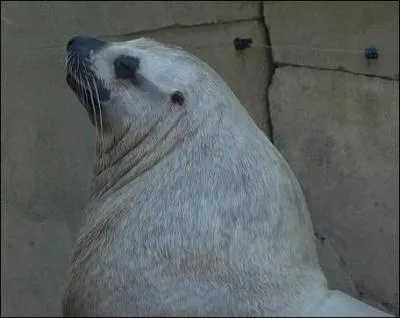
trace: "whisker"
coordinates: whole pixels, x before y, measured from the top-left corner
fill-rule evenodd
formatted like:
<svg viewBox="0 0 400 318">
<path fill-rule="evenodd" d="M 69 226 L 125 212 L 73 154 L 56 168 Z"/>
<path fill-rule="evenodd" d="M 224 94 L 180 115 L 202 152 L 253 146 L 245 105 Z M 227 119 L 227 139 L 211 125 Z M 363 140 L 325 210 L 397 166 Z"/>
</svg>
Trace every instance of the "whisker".
<svg viewBox="0 0 400 318">
<path fill-rule="evenodd" d="M 74 66 L 76 63 L 76 55 L 74 53 L 70 53 L 68 63 L 68 65 L 70 73 L 73 73 L 77 70 L 74 70 Z"/>
<path fill-rule="evenodd" d="M 65 64 L 65 71 L 69 73 L 71 73 L 71 64 L 70 66 L 72 58 L 73 57 L 68 56 Z"/>
<path fill-rule="evenodd" d="M 92 108 L 94 119 L 94 124 L 96 131 L 96 139 L 99 141 L 101 148 L 103 143 L 102 137 L 103 133 L 103 120 L 102 115 L 101 104 L 97 85 L 94 76 L 92 72 L 88 71 L 85 61 L 81 61 L 80 59 L 75 59 L 75 55 L 73 53 L 69 53 L 66 58 L 65 68 L 71 75 L 75 80 L 77 84 L 77 92 L 80 97 L 88 108 L 90 103 Z M 95 92 L 93 92 L 93 89 L 90 84 L 92 80 Z M 100 121 L 100 127 L 98 122 L 98 118 Z"/>
<path fill-rule="evenodd" d="M 81 88 L 83 93 L 81 93 L 82 98 L 84 98 L 84 103 L 87 107 L 89 103 L 89 101 L 87 91 L 84 86 L 83 81 L 83 77 L 81 76 L 79 76 L 79 80 L 78 83 Z"/>
<path fill-rule="evenodd" d="M 87 106 L 89 103 L 87 91 L 88 90 L 84 89 L 84 101 Z M 83 88 L 83 84 L 79 84 L 82 85 Z M 81 81 L 83 82 L 82 78 Z"/>
<path fill-rule="evenodd" d="M 99 133 L 99 127 L 97 123 L 97 114 L 93 97 L 93 93 L 88 80 L 88 75 L 90 75 L 92 74 L 88 71 L 85 63 L 83 63 L 83 66 L 85 78 L 88 88 L 91 100 L 92 107 L 94 112 L 95 120 L 96 134 L 96 138 L 98 141 L 101 140 L 101 136 L 100 138 L 99 135 L 102 136 Z"/>
<path fill-rule="evenodd" d="M 71 57 L 71 53 L 68 53 L 68 54 L 65 60 L 64 71 L 68 71 L 68 68 L 70 63 Z"/>
<path fill-rule="evenodd" d="M 78 95 L 82 97 L 85 95 L 86 95 L 86 91 L 82 83 L 82 79 L 80 75 L 78 82 L 77 80 L 77 83 Z M 87 98 L 85 98 L 85 102 L 87 105 Z"/>
<path fill-rule="evenodd" d="M 76 63 L 76 58 L 73 54 L 71 57 L 70 69 L 72 74 L 75 74 L 75 79 L 77 74 L 77 70 L 76 66 L 74 69 L 74 66 L 77 62 Z M 79 59 L 78 61 L 78 65 L 79 65 Z"/>
<path fill-rule="evenodd" d="M 103 128 L 102 111 L 100 101 L 97 85 L 94 77 L 92 73 L 91 75 L 92 79 L 96 94 L 98 108 L 99 112 L 100 126 L 100 130 L 101 136 L 103 133 Z"/>
<path fill-rule="evenodd" d="M 86 97 L 86 90 L 85 89 L 82 83 L 82 78 L 80 75 L 77 82 L 78 95 L 82 97 L 84 96 Z M 83 101 L 87 104 L 87 98 Z"/>
<path fill-rule="evenodd" d="M 96 131 L 96 135 L 98 138 L 98 127 L 99 129 L 97 122 L 97 115 L 95 106 L 93 97 L 93 93 L 88 80 L 87 77 L 88 76 L 85 76 L 85 80 L 87 84 L 87 88 L 89 92 L 90 97 L 93 110 L 94 114 L 95 123 Z"/>
<path fill-rule="evenodd" d="M 80 75 L 79 77 L 77 88 L 79 96 L 83 96 L 83 94 L 82 94 L 85 90 L 82 84 L 82 80 Z M 77 77 L 77 70 L 79 69 L 79 65 L 80 61 L 78 59 L 77 66 L 77 67 L 74 73 L 75 77 L 76 79 Z"/>
</svg>

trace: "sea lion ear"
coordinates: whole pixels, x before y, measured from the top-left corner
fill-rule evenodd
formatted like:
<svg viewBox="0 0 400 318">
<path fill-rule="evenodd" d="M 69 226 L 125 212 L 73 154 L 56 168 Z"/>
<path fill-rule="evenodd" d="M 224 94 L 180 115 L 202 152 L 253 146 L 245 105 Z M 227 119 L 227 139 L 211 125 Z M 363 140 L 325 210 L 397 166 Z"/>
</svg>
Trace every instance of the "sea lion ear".
<svg viewBox="0 0 400 318">
<path fill-rule="evenodd" d="M 175 104 L 181 105 L 182 106 L 185 102 L 185 98 L 182 92 L 178 91 L 174 91 L 171 95 L 171 101 Z"/>
<path fill-rule="evenodd" d="M 130 79 L 134 78 L 136 73 L 139 68 L 140 63 L 140 59 L 139 58 L 126 55 L 119 55 L 114 61 L 114 69 L 115 75 L 117 79 Z"/>
</svg>

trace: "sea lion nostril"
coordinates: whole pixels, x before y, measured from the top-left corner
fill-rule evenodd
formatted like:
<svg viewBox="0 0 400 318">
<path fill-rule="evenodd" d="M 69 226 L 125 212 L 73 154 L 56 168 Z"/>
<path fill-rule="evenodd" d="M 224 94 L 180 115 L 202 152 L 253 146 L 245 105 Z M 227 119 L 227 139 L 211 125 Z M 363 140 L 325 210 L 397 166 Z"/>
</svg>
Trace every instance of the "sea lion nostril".
<svg viewBox="0 0 400 318">
<path fill-rule="evenodd" d="M 67 45 L 67 49 L 68 51 L 72 50 L 89 51 L 96 51 L 100 49 L 106 45 L 106 42 L 103 41 L 98 39 L 87 36 L 74 36 L 68 41 Z"/>
<path fill-rule="evenodd" d="M 67 46 L 67 50 L 70 50 L 73 45 L 76 41 L 78 37 L 79 36 L 75 36 L 73 37 L 68 41 Z"/>
</svg>

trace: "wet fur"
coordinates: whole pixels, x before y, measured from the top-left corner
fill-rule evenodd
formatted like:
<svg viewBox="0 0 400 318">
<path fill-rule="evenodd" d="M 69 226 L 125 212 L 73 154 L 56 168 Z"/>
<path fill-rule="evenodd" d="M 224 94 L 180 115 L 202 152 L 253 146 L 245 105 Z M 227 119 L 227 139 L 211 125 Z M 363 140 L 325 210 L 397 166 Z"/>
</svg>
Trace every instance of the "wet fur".
<svg viewBox="0 0 400 318">
<path fill-rule="evenodd" d="M 311 221 L 301 188 L 287 163 L 249 116 L 230 89 L 209 66 L 182 50 L 165 46 L 149 39 L 140 39 L 128 42 L 113 43 L 93 57 L 92 69 L 112 93 L 110 100 L 101 106 L 106 130 L 99 132 L 93 198 L 86 210 L 71 262 L 70 278 L 63 302 L 63 314 L 68 316 L 278 316 L 285 312 L 299 313 L 300 308 L 316 304 L 326 291 L 326 280 L 318 264 Z M 116 81 L 111 70 L 112 59 L 122 53 L 141 58 L 139 72 L 155 90 Z M 172 105 L 168 99 L 169 94 L 177 88 L 185 93 L 187 103 L 182 106 Z"/>
</svg>

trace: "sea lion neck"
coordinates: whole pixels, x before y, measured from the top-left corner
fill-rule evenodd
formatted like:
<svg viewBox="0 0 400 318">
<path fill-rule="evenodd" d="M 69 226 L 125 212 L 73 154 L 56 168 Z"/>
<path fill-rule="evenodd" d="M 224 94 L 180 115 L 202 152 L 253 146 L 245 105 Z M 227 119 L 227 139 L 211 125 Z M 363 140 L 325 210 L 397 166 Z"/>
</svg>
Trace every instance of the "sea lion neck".
<svg viewBox="0 0 400 318">
<path fill-rule="evenodd" d="M 145 130 L 139 131 L 131 127 L 127 129 L 122 133 L 109 138 L 106 142 L 101 139 L 98 140 L 97 153 L 97 160 L 94 173 L 94 183 L 93 196 L 96 198 L 110 191 L 114 192 L 122 186 L 134 180 L 149 170 L 154 166 L 163 162 L 174 150 L 182 144 L 187 134 L 187 130 L 183 129 L 184 124 L 185 113 L 181 112 L 168 122 L 164 120 L 157 120 Z"/>
</svg>

